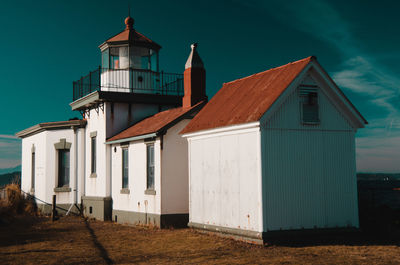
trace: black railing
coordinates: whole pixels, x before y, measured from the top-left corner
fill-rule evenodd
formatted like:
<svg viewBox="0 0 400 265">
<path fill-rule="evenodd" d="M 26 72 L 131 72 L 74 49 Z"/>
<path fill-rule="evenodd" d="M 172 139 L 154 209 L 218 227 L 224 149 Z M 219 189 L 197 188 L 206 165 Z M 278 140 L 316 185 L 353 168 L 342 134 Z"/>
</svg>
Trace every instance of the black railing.
<svg viewBox="0 0 400 265">
<path fill-rule="evenodd" d="M 113 69 L 99 68 L 78 80 L 73 82 L 73 101 L 83 97 L 95 91 L 108 91 L 115 92 L 138 93 L 148 94 L 171 95 L 183 96 L 183 74 L 176 74 L 160 72 L 154 72 L 149 70 L 131 69 Z"/>
</svg>

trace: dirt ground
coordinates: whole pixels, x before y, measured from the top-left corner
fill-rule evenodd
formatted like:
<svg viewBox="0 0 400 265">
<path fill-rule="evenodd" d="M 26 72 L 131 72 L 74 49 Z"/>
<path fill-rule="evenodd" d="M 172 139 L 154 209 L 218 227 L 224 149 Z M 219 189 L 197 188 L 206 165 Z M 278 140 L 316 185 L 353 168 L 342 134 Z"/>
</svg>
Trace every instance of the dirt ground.
<svg viewBox="0 0 400 265">
<path fill-rule="evenodd" d="M 313 264 L 400 264 L 399 234 L 378 233 L 373 235 L 359 234 L 324 237 L 300 238 L 294 238 L 271 242 L 265 246 L 256 246 L 213 235 L 199 233 L 188 229 L 162 230 L 116 224 L 111 222 L 87 221 L 80 217 L 64 217 L 53 223 L 46 217 L 17 217 L 13 221 L 0 224 L 0 264 L 166 264 Z"/>
</svg>

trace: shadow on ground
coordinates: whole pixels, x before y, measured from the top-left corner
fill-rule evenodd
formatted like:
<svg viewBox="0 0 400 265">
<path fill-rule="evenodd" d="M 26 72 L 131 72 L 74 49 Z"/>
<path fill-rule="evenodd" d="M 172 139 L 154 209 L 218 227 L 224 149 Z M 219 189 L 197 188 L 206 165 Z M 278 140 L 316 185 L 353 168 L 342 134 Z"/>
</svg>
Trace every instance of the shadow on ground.
<svg viewBox="0 0 400 265">
<path fill-rule="evenodd" d="M 87 229 L 90 235 L 94 246 L 95 246 L 99 253 L 106 263 L 107 264 L 115 264 L 109 256 L 107 251 L 99 241 L 93 229 L 91 228 L 89 223 L 87 219 L 84 219 L 84 222 Z"/>
</svg>

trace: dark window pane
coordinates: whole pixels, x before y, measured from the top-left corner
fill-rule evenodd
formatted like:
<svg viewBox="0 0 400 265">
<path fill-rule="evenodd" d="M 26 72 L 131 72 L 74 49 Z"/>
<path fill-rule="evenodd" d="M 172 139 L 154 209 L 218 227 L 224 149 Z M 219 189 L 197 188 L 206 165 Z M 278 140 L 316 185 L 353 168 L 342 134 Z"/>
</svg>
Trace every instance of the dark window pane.
<svg viewBox="0 0 400 265">
<path fill-rule="evenodd" d="M 154 189 L 154 145 L 147 145 L 147 189 Z"/>
<path fill-rule="evenodd" d="M 91 173 L 95 173 L 96 171 L 96 137 L 92 137 L 91 140 Z"/>
<path fill-rule="evenodd" d="M 119 69 L 120 67 L 119 49 L 120 48 L 110 48 L 110 52 L 111 66 L 112 69 Z"/>
<path fill-rule="evenodd" d="M 314 123 L 319 122 L 319 113 L 318 98 L 318 94 L 315 92 L 309 92 L 303 96 L 302 99 L 302 118 L 303 122 L 307 122 Z"/>
<path fill-rule="evenodd" d="M 107 49 L 103 51 L 102 54 L 102 67 L 108 69 L 109 67 L 109 49 Z"/>
<path fill-rule="evenodd" d="M 70 163 L 70 154 L 69 150 L 59 150 L 59 158 L 58 177 L 58 186 L 60 187 L 65 186 L 69 186 Z"/>
<path fill-rule="evenodd" d="M 122 151 L 122 167 L 123 169 L 122 188 L 128 188 L 129 182 L 129 163 L 128 150 L 127 148 L 123 148 Z"/>
<path fill-rule="evenodd" d="M 31 164 L 31 188 L 35 188 L 35 152 L 32 153 Z"/>
</svg>

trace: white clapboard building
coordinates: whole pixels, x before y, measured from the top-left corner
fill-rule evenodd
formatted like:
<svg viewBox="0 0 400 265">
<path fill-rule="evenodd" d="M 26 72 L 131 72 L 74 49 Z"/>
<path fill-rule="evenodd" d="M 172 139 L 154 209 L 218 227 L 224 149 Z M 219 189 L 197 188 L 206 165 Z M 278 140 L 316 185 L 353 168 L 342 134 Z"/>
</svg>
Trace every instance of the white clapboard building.
<svg viewBox="0 0 400 265">
<path fill-rule="evenodd" d="M 357 129 L 364 127 L 366 121 L 323 69 L 313 56 L 224 84 L 218 92 L 185 128 L 181 133 L 188 140 L 189 156 L 189 192 L 190 196 L 189 227 L 221 232 L 244 237 L 254 241 L 260 241 L 275 231 L 338 228 L 355 228 L 359 227 L 358 214 L 355 150 L 355 136 Z"/>
<path fill-rule="evenodd" d="M 162 47 L 134 29 L 132 17 L 125 20 L 125 29 L 100 45 L 102 64 L 99 68 L 73 83 L 73 101 L 70 105 L 72 109 L 81 112 L 83 119 L 59 122 L 41 123 L 16 134 L 22 138 L 22 190 L 35 196 L 39 207 L 46 212 L 50 211 L 51 196 L 56 195 L 58 205 L 62 208 L 75 211 L 82 210 L 86 216 L 104 220 L 114 220 L 118 222 L 131 223 L 151 224 L 162 227 L 187 225 L 188 219 L 188 172 L 187 142 L 179 133 L 208 100 L 205 91 L 205 69 L 194 44 L 187 61 L 184 74 L 171 74 L 159 70 L 159 51 Z"/>
</svg>

